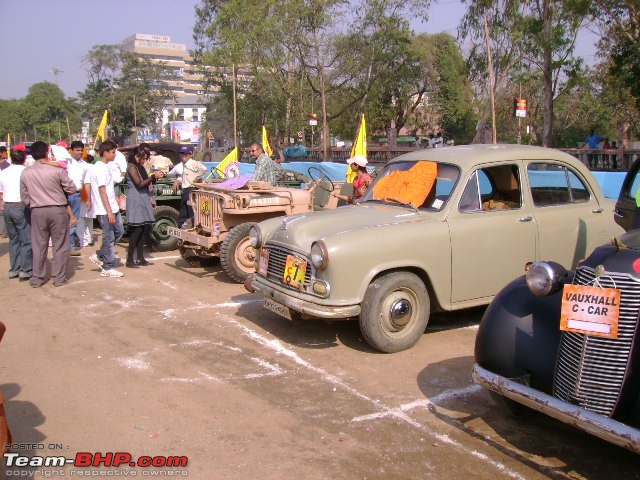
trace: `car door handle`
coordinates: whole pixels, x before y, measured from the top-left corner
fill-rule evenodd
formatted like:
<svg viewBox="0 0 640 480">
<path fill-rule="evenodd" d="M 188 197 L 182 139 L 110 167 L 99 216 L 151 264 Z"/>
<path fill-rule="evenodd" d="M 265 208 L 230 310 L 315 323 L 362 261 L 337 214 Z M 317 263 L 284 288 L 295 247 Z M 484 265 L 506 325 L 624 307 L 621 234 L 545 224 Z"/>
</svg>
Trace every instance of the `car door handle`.
<svg viewBox="0 0 640 480">
<path fill-rule="evenodd" d="M 592 209 L 592 213 L 602 213 L 604 210 L 601 208 L 597 208 L 593 210 Z"/>
<path fill-rule="evenodd" d="M 533 220 L 533 217 L 531 216 L 525 216 L 527 217 L 522 217 L 518 220 L 521 222 L 529 222 Z"/>
<path fill-rule="evenodd" d="M 618 210 L 614 210 L 614 216 L 619 218 L 623 218 L 625 216 Z"/>
</svg>

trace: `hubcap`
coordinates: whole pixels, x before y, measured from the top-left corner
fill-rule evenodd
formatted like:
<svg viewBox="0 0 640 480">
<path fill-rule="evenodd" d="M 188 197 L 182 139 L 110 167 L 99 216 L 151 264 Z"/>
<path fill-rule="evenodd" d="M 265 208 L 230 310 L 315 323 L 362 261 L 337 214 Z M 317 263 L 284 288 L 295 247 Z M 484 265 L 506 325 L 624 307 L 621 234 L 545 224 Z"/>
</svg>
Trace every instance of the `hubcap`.
<svg viewBox="0 0 640 480">
<path fill-rule="evenodd" d="M 391 304 L 389 311 L 389 319 L 392 325 L 400 329 L 404 327 L 408 324 L 411 319 L 412 313 L 412 306 L 409 300 L 405 298 L 397 299 Z"/>
</svg>

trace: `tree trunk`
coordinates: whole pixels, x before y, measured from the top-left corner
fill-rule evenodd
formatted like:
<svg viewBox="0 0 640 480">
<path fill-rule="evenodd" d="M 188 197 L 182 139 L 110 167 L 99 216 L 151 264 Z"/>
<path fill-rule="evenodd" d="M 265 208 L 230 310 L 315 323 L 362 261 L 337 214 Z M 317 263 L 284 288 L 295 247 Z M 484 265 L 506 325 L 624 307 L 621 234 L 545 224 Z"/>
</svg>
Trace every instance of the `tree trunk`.
<svg viewBox="0 0 640 480">
<path fill-rule="evenodd" d="M 543 134 L 542 142 L 544 147 L 552 147 L 553 117 L 553 78 L 551 41 L 552 11 L 551 0 L 544 0 L 543 21 L 543 68 L 544 90 Z"/>
</svg>

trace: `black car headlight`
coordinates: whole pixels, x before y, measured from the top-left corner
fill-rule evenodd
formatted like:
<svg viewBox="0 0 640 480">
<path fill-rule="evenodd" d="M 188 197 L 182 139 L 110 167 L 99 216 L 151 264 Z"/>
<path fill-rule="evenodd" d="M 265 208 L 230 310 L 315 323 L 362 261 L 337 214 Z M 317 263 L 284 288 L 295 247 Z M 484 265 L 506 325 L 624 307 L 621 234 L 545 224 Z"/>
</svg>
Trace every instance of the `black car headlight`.
<svg viewBox="0 0 640 480">
<path fill-rule="evenodd" d="M 316 241 L 312 243 L 310 256 L 311 262 L 316 269 L 323 270 L 327 267 L 329 259 L 328 256 L 328 250 L 326 246 L 323 241 Z"/>
<path fill-rule="evenodd" d="M 261 247 L 262 245 L 262 239 L 263 241 L 262 233 L 260 229 L 257 225 L 252 225 L 249 231 L 249 239 L 252 246 L 257 249 Z"/>
<path fill-rule="evenodd" d="M 528 269 L 526 273 L 526 283 L 532 293 L 537 296 L 546 296 L 554 293 L 560 290 L 564 286 L 564 281 L 567 277 L 567 270 L 561 265 L 555 262 L 534 262 Z"/>
</svg>

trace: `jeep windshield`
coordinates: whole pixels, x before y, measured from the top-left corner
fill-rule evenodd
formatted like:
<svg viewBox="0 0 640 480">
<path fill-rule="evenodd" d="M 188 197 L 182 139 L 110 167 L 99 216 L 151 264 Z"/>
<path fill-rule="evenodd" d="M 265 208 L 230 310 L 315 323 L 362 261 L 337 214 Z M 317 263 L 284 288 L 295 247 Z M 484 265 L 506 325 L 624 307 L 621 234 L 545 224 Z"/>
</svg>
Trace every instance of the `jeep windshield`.
<svg viewBox="0 0 640 480">
<path fill-rule="evenodd" d="M 407 206 L 424 210 L 440 211 L 444 208 L 460 176 L 460 171 L 457 166 L 449 164 L 430 161 L 408 161 L 389 164 L 377 175 L 375 180 L 360 199 L 359 203 L 370 202 L 379 202 Z"/>
</svg>

